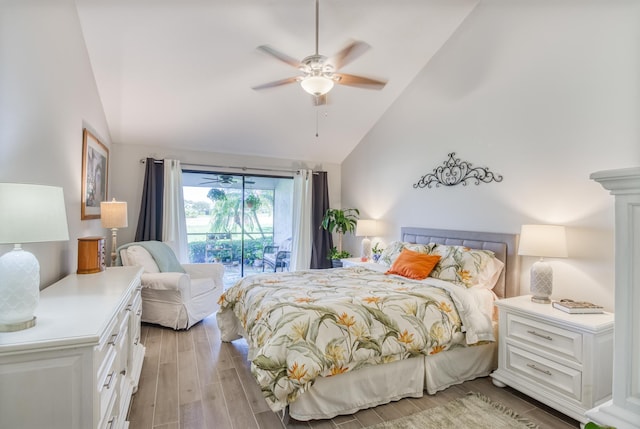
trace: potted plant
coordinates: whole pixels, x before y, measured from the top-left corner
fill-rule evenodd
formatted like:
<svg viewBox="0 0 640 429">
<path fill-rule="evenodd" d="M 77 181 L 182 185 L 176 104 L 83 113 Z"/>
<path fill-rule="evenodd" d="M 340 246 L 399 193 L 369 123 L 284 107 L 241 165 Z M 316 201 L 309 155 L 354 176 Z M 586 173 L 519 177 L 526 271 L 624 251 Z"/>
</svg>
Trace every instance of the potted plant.
<svg viewBox="0 0 640 429">
<path fill-rule="evenodd" d="M 345 233 L 354 233 L 355 231 L 359 214 L 359 210 L 354 208 L 349 208 L 347 209 L 328 209 L 326 212 L 321 224 L 322 228 L 332 233 L 336 233 L 338 236 L 338 245 L 331 250 L 328 256 L 333 262 L 333 267 L 341 266 L 340 259 L 345 258 L 350 256 L 350 253 L 342 250 L 342 238 Z"/>
<path fill-rule="evenodd" d="M 381 247 L 381 243 L 378 242 L 373 246 L 372 251 L 372 257 L 375 263 L 376 262 L 379 260 L 379 259 L 384 249 Z"/>
<path fill-rule="evenodd" d="M 347 251 L 338 251 L 336 247 L 333 247 L 330 251 L 327 257 L 327 259 L 328 259 L 332 261 L 332 267 L 335 268 L 342 267 L 342 263 L 341 259 L 346 258 L 348 258 L 352 255 Z"/>
<path fill-rule="evenodd" d="M 245 203 L 246 207 L 250 209 L 257 210 L 260 206 L 261 202 L 259 197 L 257 195 L 253 194 L 249 194 L 245 199 Z"/>
<path fill-rule="evenodd" d="M 221 189 L 213 188 L 208 192 L 207 197 L 213 201 L 221 201 L 226 200 L 227 197 L 225 192 Z"/>
</svg>

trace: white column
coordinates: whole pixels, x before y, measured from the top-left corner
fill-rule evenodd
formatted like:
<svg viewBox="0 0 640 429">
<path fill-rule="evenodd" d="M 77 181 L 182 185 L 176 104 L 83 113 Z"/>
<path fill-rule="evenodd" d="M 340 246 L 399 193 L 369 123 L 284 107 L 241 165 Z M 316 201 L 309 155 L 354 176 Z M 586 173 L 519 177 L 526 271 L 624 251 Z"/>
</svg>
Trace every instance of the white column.
<svg viewBox="0 0 640 429">
<path fill-rule="evenodd" d="M 614 346 L 614 367 L 612 400 L 586 413 L 589 418 L 601 425 L 613 426 L 619 429 L 640 428 L 640 167 L 605 171 L 593 173 L 590 177 L 612 193 L 615 197 L 615 319 Z"/>
</svg>

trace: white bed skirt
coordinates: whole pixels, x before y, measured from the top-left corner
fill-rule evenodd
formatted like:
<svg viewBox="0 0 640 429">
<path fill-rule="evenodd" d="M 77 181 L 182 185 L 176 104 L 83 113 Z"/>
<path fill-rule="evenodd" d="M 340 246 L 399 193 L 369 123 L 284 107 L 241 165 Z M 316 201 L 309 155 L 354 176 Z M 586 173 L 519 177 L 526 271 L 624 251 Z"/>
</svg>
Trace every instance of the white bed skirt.
<svg viewBox="0 0 640 429">
<path fill-rule="evenodd" d="M 468 380 L 489 375 L 497 366 L 497 342 L 468 347 L 460 347 L 430 356 L 413 358 L 375 366 L 364 367 L 354 371 L 327 378 L 319 378 L 310 389 L 289 405 L 288 415 L 296 420 L 303 421 L 332 418 L 338 415 L 350 415 L 360 410 L 373 407 L 408 397 L 423 397 L 425 389 L 429 395 Z M 217 313 L 218 324 L 222 333 L 222 340 L 229 342 L 244 336 L 243 329 L 239 321 L 231 311 Z M 494 322 L 494 333 L 498 325 Z"/>
<path fill-rule="evenodd" d="M 497 342 L 471 347 L 462 347 L 427 357 L 418 357 L 376 366 L 366 367 L 334 377 L 318 379 L 314 385 L 294 402 L 289 405 L 289 414 L 292 418 L 302 421 L 331 418 L 339 415 L 352 414 L 359 410 L 373 407 L 407 397 L 422 397 L 425 390 L 431 394 L 468 380 L 489 375 L 496 368 Z"/>
<path fill-rule="evenodd" d="M 289 415 L 296 420 L 304 421 L 318 419 L 326 419 L 345 414 L 352 414 L 359 410 L 377 406 L 406 397 L 423 397 L 424 383 L 424 360 L 421 356 L 411 359 L 393 362 L 382 365 L 365 367 L 329 378 L 319 378 L 312 387 L 295 401 L 289 405 Z"/>
</svg>

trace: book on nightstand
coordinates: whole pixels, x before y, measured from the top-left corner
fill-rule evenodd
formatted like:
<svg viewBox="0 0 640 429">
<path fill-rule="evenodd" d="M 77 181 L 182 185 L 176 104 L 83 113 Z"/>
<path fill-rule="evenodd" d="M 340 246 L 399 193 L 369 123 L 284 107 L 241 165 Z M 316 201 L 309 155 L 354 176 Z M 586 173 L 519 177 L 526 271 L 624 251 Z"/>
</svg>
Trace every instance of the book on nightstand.
<svg viewBox="0 0 640 429">
<path fill-rule="evenodd" d="M 553 307 L 557 309 L 568 313 L 575 314 L 583 314 L 588 313 L 592 314 L 597 313 L 603 313 L 603 307 L 589 302 L 581 301 L 575 301 L 567 299 L 563 299 L 559 301 L 555 301 L 552 303 Z"/>
</svg>

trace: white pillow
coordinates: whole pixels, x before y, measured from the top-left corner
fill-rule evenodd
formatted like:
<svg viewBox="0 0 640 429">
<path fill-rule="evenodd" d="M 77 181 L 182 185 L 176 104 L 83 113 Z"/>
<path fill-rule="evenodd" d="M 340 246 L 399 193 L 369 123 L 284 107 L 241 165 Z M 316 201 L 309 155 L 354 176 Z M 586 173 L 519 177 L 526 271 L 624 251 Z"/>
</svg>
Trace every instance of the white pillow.
<svg viewBox="0 0 640 429">
<path fill-rule="evenodd" d="M 435 244 L 431 243 L 427 244 L 420 244 L 397 241 L 392 241 L 383 251 L 377 262 L 379 264 L 391 267 L 404 248 L 421 253 L 430 253 Z"/>
<path fill-rule="evenodd" d="M 465 246 L 437 244 L 433 250 L 433 254 L 441 255 L 441 259 L 430 275 L 432 277 L 451 282 L 462 284 L 468 288 L 473 287 L 492 289 L 497 281 L 500 275 L 504 265 L 501 261 L 497 259 L 492 251 L 486 250 L 472 249 Z"/>
<path fill-rule="evenodd" d="M 125 258 L 121 257 L 123 264 L 130 265 L 135 265 L 142 266 L 145 273 L 159 273 L 160 271 L 155 261 L 151 255 L 144 247 L 137 245 L 131 245 L 122 251 L 127 253 Z"/>
</svg>

